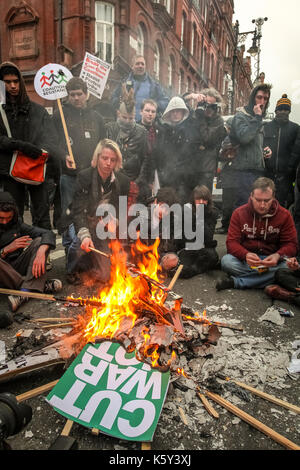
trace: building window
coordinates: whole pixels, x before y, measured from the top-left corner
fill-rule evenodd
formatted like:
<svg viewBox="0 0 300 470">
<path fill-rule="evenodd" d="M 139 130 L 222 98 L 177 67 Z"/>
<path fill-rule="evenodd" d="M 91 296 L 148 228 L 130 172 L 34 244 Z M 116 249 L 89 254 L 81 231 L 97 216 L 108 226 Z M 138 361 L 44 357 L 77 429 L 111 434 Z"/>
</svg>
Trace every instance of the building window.
<svg viewBox="0 0 300 470">
<path fill-rule="evenodd" d="M 180 70 L 179 81 L 179 94 L 183 94 L 184 92 L 184 72 L 181 68 Z"/>
<path fill-rule="evenodd" d="M 114 6 L 110 4 L 104 2 L 96 1 L 95 3 L 96 15 L 95 37 L 96 43 L 96 50 L 99 54 L 99 58 L 109 63 L 112 63 L 114 52 Z"/>
<path fill-rule="evenodd" d="M 144 48 L 145 42 L 143 29 L 142 29 L 141 25 L 138 25 L 137 32 L 137 54 L 139 54 L 142 56 L 144 56 Z"/>
<path fill-rule="evenodd" d="M 174 64 L 174 59 L 170 56 L 169 55 L 168 64 L 168 85 L 171 89 L 173 84 Z"/>
<path fill-rule="evenodd" d="M 157 80 L 159 80 L 160 76 L 160 53 L 158 44 L 156 42 L 154 50 L 154 73 Z"/>
</svg>

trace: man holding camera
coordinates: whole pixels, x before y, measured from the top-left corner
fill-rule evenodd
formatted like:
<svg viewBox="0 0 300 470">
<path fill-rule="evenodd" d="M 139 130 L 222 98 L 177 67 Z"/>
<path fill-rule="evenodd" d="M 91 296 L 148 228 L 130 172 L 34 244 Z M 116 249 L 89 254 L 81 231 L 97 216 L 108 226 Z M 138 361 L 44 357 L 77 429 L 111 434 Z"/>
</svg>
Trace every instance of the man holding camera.
<svg viewBox="0 0 300 470">
<path fill-rule="evenodd" d="M 226 131 L 221 113 L 222 97 L 214 88 L 209 88 L 201 91 L 196 97 L 198 104 L 195 110 L 195 116 L 200 134 L 200 142 L 198 155 L 196 157 L 199 162 L 195 172 L 195 180 L 193 186 L 204 185 L 212 192 L 213 188 L 213 180 L 216 173 L 218 156 L 222 142 L 226 136 Z"/>
</svg>

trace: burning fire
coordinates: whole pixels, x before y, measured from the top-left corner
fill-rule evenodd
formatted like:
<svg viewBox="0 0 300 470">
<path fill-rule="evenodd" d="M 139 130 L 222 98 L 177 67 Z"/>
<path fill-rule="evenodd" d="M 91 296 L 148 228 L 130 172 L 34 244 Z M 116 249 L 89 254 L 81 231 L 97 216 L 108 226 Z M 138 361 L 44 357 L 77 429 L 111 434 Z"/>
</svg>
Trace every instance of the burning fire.
<svg viewBox="0 0 300 470">
<path fill-rule="evenodd" d="M 159 239 L 151 246 L 146 246 L 138 239 L 131 251 L 132 256 L 136 263 L 137 268 L 132 267 L 127 261 L 127 256 L 120 243 L 116 240 L 111 241 L 111 278 L 108 286 L 102 289 L 97 297 L 92 299 L 99 301 L 99 306 L 86 306 L 86 314 L 78 319 L 77 327 L 82 333 L 82 341 L 86 343 L 93 342 L 97 339 L 109 339 L 116 338 L 124 329 L 129 330 L 133 328 L 139 315 L 148 305 L 157 306 L 162 305 L 165 299 L 165 291 L 159 287 L 162 270 L 158 262 L 159 257 L 158 253 Z M 139 350 L 140 357 L 151 359 L 152 367 L 159 367 L 159 345 L 151 343 L 149 329 L 145 328 L 142 333 L 145 342 Z M 168 364 L 177 357 L 175 352 Z M 151 283 L 147 282 L 147 278 L 151 278 Z M 153 306 L 151 312 L 156 312 Z"/>
</svg>

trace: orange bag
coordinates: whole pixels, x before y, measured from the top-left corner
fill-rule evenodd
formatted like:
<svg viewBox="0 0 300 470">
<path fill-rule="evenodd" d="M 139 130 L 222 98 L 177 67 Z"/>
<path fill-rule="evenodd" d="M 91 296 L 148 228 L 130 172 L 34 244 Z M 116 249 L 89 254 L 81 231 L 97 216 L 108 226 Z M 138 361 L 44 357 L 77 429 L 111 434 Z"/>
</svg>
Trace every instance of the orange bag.
<svg viewBox="0 0 300 470">
<path fill-rule="evenodd" d="M 9 174 L 13 178 L 17 181 L 26 184 L 35 185 L 39 185 L 45 181 L 46 167 L 46 163 L 48 159 L 48 153 L 43 150 L 41 155 L 35 159 L 29 157 L 19 151 L 14 151 L 12 159 Z"/>
</svg>

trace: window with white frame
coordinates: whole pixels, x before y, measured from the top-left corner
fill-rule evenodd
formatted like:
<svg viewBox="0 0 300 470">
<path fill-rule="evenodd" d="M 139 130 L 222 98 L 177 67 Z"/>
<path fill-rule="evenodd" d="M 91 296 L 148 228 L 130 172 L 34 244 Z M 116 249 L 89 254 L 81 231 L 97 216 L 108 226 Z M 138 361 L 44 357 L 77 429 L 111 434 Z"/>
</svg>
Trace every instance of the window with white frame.
<svg viewBox="0 0 300 470">
<path fill-rule="evenodd" d="M 139 54 L 142 56 L 144 56 L 144 48 L 145 42 L 143 29 L 141 25 L 138 25 L 137 32 L 137 54 Z"/>
<path fill-rule="evenodd" d="M 157 80 L 159 80 L 160 76 L 160 53 L 159 46 L 156 42 L 154 50 L 154 73 Z"/>
<path fill-rule="evenodd" d="M 114 56 L 114 14 L 115 16 L 114 6 L 108 3 L 100 1 L 96 1 L 95 4 L 95 18 L 96 16 L 95 34 L 96 50 L 99 54 L 99 58 L 111 64 Z"/>
<path fill-rule="evenodd" d="M 168 61 L 168 85 L 171 89 L 172 86 L 173 80 L 174 67 L 173 66 L 173 60 L 171 56 L 169 56 Z"/>
</svg>

